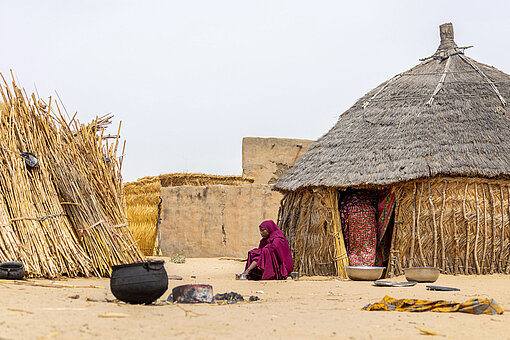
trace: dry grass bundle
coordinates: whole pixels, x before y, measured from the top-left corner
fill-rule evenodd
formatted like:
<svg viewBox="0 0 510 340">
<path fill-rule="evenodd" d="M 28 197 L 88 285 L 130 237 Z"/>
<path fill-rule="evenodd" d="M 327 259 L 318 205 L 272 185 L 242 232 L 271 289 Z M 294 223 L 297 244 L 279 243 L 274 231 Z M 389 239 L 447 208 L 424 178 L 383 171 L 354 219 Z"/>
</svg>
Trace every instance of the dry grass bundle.
<svg viewBox="0 0 510 340">
<path fill-rule="evenodd" d="M 392 257 L 390 263 L 390 274 L 399 275 L 403 267 L 414 266 L 437 266 L 446 274 L 473 274 L 510 273 L 510 181 L 475 178 L 437 178 L 435 179 L 414 181 L 400 185 L 397 191 L 397 206 L 394 239 L 392 243 Z"/>
<path fill-rule="evenodd" d="M 135 239 L 140 250 L 146 255 L 157 255 L 159 252 L 159 236 L 158 221 L 160 216 L 161 206 L 161 184 L 158 177 L 147 177 L 134 182 L 124 184 L 124 195 L 126 203 L 127 217 L 130 222 L 129 226 L 134 239 Z"/>
<path fill-rule="evenodd" d="M 254 182 L 254 178 L 244 178 L 241 176 L 233 176 L 211 175 L 202 174 L 182 173 L 176 173 L 172 174 L 159 175 L 162 187 L 177 186 L 196 186 L 219 185 L 234 185 L 249 184 Z"/>
<path fill-rule="evenodd" d="M 11 214 L 16 213 L 19 217 L 11 218 L 10 226 L 23 245 L 31 251 L 24 260 L 31 275 L 52 277 L 56 275 L 88 275 L 91 269 L 98 275 L 109 276 L 112 265 L 142 260 L 143 256 L 135 246 L 128 229 L 122 203 L 120 168 L 121 164 L 116 157 L 118 138 L 113 146 L 106 145 L 103 150 L 103 131 L 108 119 L 99 119 L 88 126 L 83 126 L 74 118 L 68 123 L 59 110 L 51 111 L 51 99 L 47 105 L 34 96 L 28 97 L 14 83 L 12 92 L 6 84 L 1 90 L 9 115 L 2 115 L 3 138 L 11 143 L 3 145 L 3 160 L 10 172 L 4 175 L 2 188 L 5 201 Z M 35 153 L 39 159 L 40 167 L 27 171 L 19 153 L 25 151 Z M 72 243 L 76 238 L 76 231 L 89 257 L 85 256 L 79 246 Z M 13 180 L 7 176 L 13 176 L 13 172 L 20 177 Z M 46 223 L 49 230 L 44 229 Z"/>
<path fill-rule="evenodd" d="M 287 194 L 282 200 L 278 219 L 278 223 L 289 242 L 294 260 L 295 270 L 307 275 L 337 275 L 341 277 L 346 277 L 344 266 L 349 264 L 340 225 L 338 206 L 338 198 L 335 190 L 321 189 L 315 190 L 303 190 Z"/>
</svg>

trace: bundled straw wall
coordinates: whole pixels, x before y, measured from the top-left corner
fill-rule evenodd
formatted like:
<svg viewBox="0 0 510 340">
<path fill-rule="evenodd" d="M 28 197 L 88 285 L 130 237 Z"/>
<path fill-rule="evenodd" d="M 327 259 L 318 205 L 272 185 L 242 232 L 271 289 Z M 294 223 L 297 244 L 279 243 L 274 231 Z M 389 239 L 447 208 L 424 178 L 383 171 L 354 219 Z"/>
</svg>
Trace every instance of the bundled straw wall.
<svg viewBox="0 0 510 340">
<path fill-rule="evenodd" d="M 398 275 L 402 273 L 402 268 L 414 266 L 437 266 L 446 274 L 475 274 L 510 273 L 510 180 L 492 180 L 480 178 L 458 178 L 439 178 L 414 181 L 396 186 L 397 201 L 394 236 L 389 269 L 390 275 Z"/>
<path fill-rule="evenodd" d="M 336 189 L 302 190 L 286 194 L 282 200 L 279 212 L 278 223 L 289 242 L 294 261 L 295 270 L 307 275 L 335 275 L 346 277 L 344 266 L 348 265 L 346 252 L 342 233 L 338 208 L 338 197 Z"/>
<path fill-rule="evenodd" d="M 405 267 L 428 266 L 439 267 L 444 274 L 475 274 L 510 273 L 510 180 L 458 177 L 440 177 L 395 184 L 393 188 L 396 194 L 395 221 L 388 272 L 388 276 L 402 275 Z M 334 238 L 341 233 L 341 224 L 338 212 L 338 204 L 337 189 L 320 188 L 311 190 L 302 190 L 287 193 L 281 203 L 278 222 L 289 242 L 297 270 L 306 275 L 334 275 L 345 276 L 341 268 L 348 263 L 342 238 Z"/>
</svg>

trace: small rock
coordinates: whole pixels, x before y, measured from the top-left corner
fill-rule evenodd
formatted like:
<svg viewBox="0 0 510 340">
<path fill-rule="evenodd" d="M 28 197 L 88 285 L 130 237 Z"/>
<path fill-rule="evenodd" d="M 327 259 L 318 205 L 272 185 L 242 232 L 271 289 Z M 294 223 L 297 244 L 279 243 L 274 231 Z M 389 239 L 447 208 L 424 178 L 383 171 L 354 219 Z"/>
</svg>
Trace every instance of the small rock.
<svg viewBox="0 0 510 340">
<path fill-rule="evenodd" d="M 77 293 L 76 295 L 68 296 L 68 298 L 73 299 L 79 299 L 80 297 Z"/>
</svg>

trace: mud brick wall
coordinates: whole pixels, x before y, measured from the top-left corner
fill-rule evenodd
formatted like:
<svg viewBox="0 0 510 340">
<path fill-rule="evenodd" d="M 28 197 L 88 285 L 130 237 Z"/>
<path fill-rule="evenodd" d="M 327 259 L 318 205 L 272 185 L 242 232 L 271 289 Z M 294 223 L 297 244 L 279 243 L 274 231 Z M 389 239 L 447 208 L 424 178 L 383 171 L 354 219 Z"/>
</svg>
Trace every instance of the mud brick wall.
<svg viewBox="0 0 510 340">
<path fill-rule="evenodd" d="M 164 257 L 175 254 L 182 254 L 188 257 L 219 257 L 223 256 L 240 257 L 246 257 L 249 250 L 258 246 L 260 238 L 258 227 L 263 220 L 272 219 L 276 221 L 280 202 L 282 196 L 279 192 L 271 191 L 271 185 L 263 184 L 251 184 L 238 186 L 215 185 L 211 186 L 194 186 L 162 187 L 161 246 Z"/>
<path fill-rule="evenodd" d="M 254 184 L 274 184 L 286 171 L 292 167 L 295 163 L 308 149 L 314 141 L 310 140 L 298 139 L 270 138 L 244 137 L 242 143 L 242 159 L 243 175 L 247 177 L 251 177 L 255 179 Z"/>
</svg>

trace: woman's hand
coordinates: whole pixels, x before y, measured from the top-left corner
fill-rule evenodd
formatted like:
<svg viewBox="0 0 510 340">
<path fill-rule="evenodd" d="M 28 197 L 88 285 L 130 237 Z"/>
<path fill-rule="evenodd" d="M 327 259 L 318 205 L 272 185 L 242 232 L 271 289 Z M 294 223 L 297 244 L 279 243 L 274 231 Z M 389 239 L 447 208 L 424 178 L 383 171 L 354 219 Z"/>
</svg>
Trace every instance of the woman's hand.
<svg viewBox="0 0 510 340">
<path fill-rule="evenodd" d="M 253 261 L 249 266 L 242 274 L 248 275 L 250 271 L 254 269 L 257 265 L 257 262 L 255 261 Z"/>
</svg>

